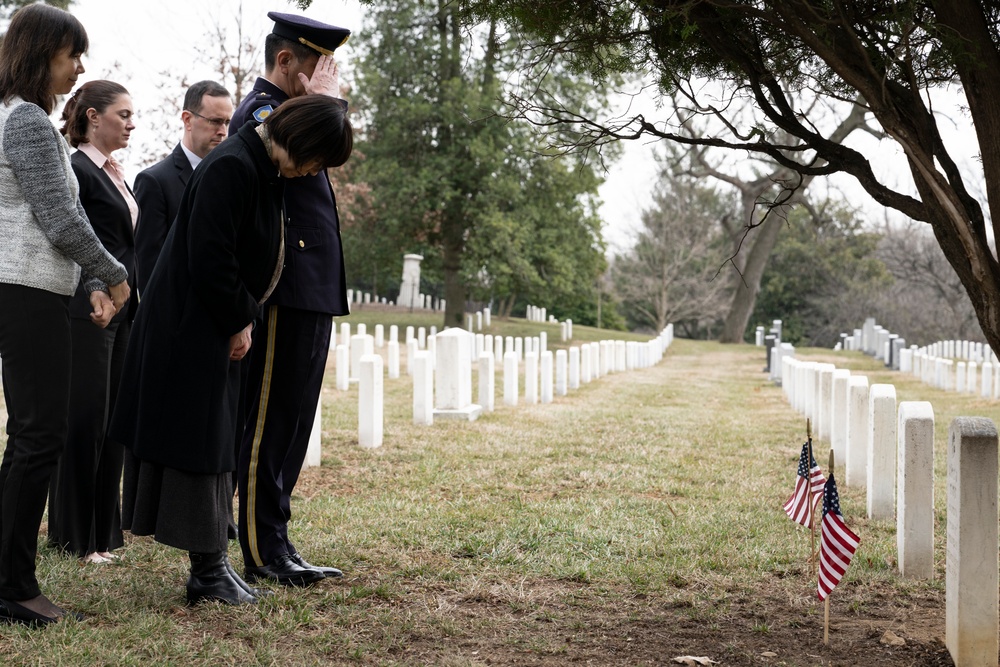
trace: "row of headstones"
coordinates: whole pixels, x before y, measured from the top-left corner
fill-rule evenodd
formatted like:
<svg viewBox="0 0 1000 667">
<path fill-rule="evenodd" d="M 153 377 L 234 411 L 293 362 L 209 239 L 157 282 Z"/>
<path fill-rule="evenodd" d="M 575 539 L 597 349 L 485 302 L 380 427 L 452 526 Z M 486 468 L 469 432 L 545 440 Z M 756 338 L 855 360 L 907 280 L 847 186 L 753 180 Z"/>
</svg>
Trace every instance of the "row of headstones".
<svg viewBox="0 0 1000 667">
<path fill-rule="evenodd" d="M 365 323 L 359 324 L 352 338 L 350 323 L 340 323 L 339 344 L 336 330 L 331 336 L 330 347 L 335 350 L 336 388 L 347 391 L 351 382 L 356 382 L 359 387 L 359 443 L 365 447 L 377 447 L 382 444 L 384 432 L 383 407 L 383 361 L 380 354 L 375 353 L 375 348 L 381 348 L 386 345 L 384 325 L 375 325 L 375 336 L 368 335 Z M 319 398 L 303 468 L 319 466 L 321 462 L 321 431 L 322 397 Z M 398 326 L 392 325 L 390 329 L 388 374 L 390 378 L 399 378 L 399 357 Z M 412 326 L 406 329 L 407 342 L 416 345 L 418 335 Z M 418 332 L 422 347 L 428 339 L 426 331 L 422 326 Z M 437 327 L 431 327 L 431 342 Z"/>
<path fill-rule="evenodd" d="M 988 362 L 996 365 L 999 359 L 987 343 L 964 340 L 944 340 L 920 347 L 912 345 L 908 348 L 909 351 L 923 353 L 931 356 L 966 361 L 973 361 L 980 364 Z M 904 363 L 906 348 L 900 350 L 900 363 Z"/>
<path fill-rule="evenodd" d="M 906 347 L 905 339 L 877 324 L 874 318 L 867 318 L 862 328 L 853 330 L 853 334 L 841 333 L 840 340 L 834 347 L 834 351 L 847 350 L 862 351 L 878 360 L 882 360 L 890 368 L 899 369 L 900 351 Z"/>
<path fill-rule="evenodd" d="M 781 361 L 780 383 L 791 405 L 814 423 L 816 440 L 830 443 L 836 462 L 844 461 L 846 485 L 866 487 L 867 517 L 877 520 L 896 520 L 898 569 L 903 577 L 927 579 L 934 578 L 934 412 L 929 401 L 902 401 L 897 408 L 895 386 L 887 384 L 868 385 L 868 379 L 830 364 L 804 361 L 787 354 Z M 995 423 L 981 417 L 958 417 L 950 424 L 947 454 L 948 476 L 946 567 L 946 644 L 956 665 L 995 665 L 1000 647 L 1000 609 L 997 592 L 1000 583 L 1000 544 L 998 500 L 998 439 Z"/>
<path fill-rule="evenodd" d="M 373 296 L 370 292 L 364 292 L 360 290 L 347 289 L 347 299 L 349 304 L 361 305 L 365 305 L 374 303 L 384 305 L 395 305 L 395 302 L 384 297 Z M 436 298 L 431 295 L 419 294 L 415 298 L 415 308 L 421 308 L 436 311 L 444 311 L 446 308 L 446 300 Z"/>
<path fill-rule="evenodd" d="M 572 330 L 573 323 L 571 319 L 567 319 L 561 322 L 551 315 L 547 315 L 547 309 L 530 305 L 528 305 L 526 315 L 527 321 L 538 323 L 560 325 L 560 339 L 562 343 L 573 339 Z M 491 317 L 490 309 L 488 307 L 473 314 L 466 314 L 466 329 L 471 332 L 482 330 L 490 327 Z"/>
<path fill-rule="evenodd" d="M 988 345 L 982 342 L 963 340 L 944 340 L 920 347 L 913 345 L 907 347 L 905 339 L 877 324 L 874 318 L 867 318 L 862 329 L 854 329 L 853 334 L 840 333 L 841 340 L 833 349 L 838 350 L 858 350 L 884 362 L 886 366 L 896 370 L 908 371 L 908 360 L 912 360 L 913 355 L 919 354 L 982 364 L 988 362 L 994 366 L 998 366 L 998 357 Z"/>
<path fill-rule="evenodd" d="M 1000 399 L 1000 361 L 989 346 L 977 342 L 949 340 L 937 342 L 926 346 L 900 350 L 898 370 L 911 374 L 926 384 L 947 391 L 976 394 L 989 399 Z"/>
<path fill-rule="evenodd" d="M 473 314 L 466 314 L 466 329 L 471 332 L 476 331 L 480 331 L 491 326 L 491 310 L 488 306 Z M 472 327 L 475 322 L 475 329 Z"/>
<path fill-rule="evenodd" d="M 339 339 L 335 337 L 331 339 L 331 348 L 335 350 L 338 371 L 336 385 L 338 389 L 347 390 L 350 383 L 358 380 L 361 355 L 373 353 L 377 349 L 387 348 L 387 363 L 389 379 L 397 379 L 400 374 L 400 356 L 399 329 L 395 324 L 389 327 L 388 343 L 386 343 L 385 328 L 380 323 L 374 326 L 374 335 L 368 335 L 365 323 L 357 324 L 356 334 L 352 335 L 349 323 L 341 323 Z M 541 331 L 538 336 L 528 338 L 495 336 L 490 334 L 474 334 L 473 346 L 470 352 L 470 361 L 475 364 L 484 350 L 492 350 L 497 364 L 502 363 L 505 350 L 514 350 L 522 362 L 526 351 L 544 352 L 547 348 L 547 332 Z M 437 327 L 431 326 L 429 330 L 424 327 L 407 326 L 405 330 L 405 343 L 407 350 L 406 375 L 413 375 L 412 362 L 417 351 L 428 350 L 433 360 L 436 344 Z M 347 361 L 340 363 L 341 354 Z"/>
<path fill-rule="evenodd" d="M 558 319 L 553 316 L 547 314 L 547 309 L 544 307 L 540 307 L 529 304 L 526 309 L 526 314 L 525 316 L 528 321 L 536 323 L 558 323 Z"/>
<path fill-rule="evenodd" d="M 532 305 L 528 305 L 526 311 L 526 318 L 529 322 L 548 324 L 560 324 L 560 322 L 554 315 L 548 314 L 546 308 Z M 568 319 L 562 323 L 564 328 L 568 326 L 571 331 L 572 320 Z M 564 341 L 569 339 L 564 337 L 562 340 Z"/>
<path fill-rule="evenodd" d="M 498 356 L 503 362 L 505 405 L 517 405 L 520 364 L 523 358 L 525 368 L 524 393 L 526 401 L 533 403 L 542 402 L 551 402 L 553 394 L 562 395 L 606 374 L 650 366 L 658 362 L 673 339 L 673 327 L 669 324 L 660 335 L 646 342 L 611 340 L 589 343 L 553 353 L 543 348 L 544 336 L 527 339 L 513 339 L 514 345 L 498 336 L 493 338 L 494 346 L 488 346 L 486 336 L 452 328 L 426 338 L 427 350 L 419 349 L 417 335 L 407 339 L 407 369 L 414 379 L 413 420 L 419 424 L 432 424 L 434 417 L 474 419 L 485 409 L 492 412 L 495 404 L 495 372 Z M 350 345 L 336 345 L 337 389 L 348 389 L 356 368 L 359 391 L 359 444 L 363 447 L 379 447 L 383 440 L 383 363 L 381 354 L 375 352 L 375 338 L 362 331 L 350 337 Z M 398 328 L 392 325 L 388 345 L 389 378 L 399 378 L 399 357 Z M 472 403 L 472 366 L 474 357 L 479 369 L 479 403 Z"/>
<path fill-rule="evenodd" d="M 768 373 L 771 380 L 780 383 L 780 373 L 781 359 L 783 355 L 794 353 L 794 347 L 790 344 L 781 342 L 782 323 L 781 319 L 774 319 L 770 329 L 765 333 L 763 325 L 756 328 L 756 346 L 765 346 L 766 362 L 764 371 Z"/>
<path fill-rule="evenodd" d="M 943 340 L 921 347 L 913 345 L 906 349 L 904 339 L 875 324 L 874 318 L 867 318 L 864 329 L 856 329 L 854 335 L 843 339 L 853 342 L 839 349 L 857 349 L 873 356 L 895 370 L 912 374 L 926 384 L 943 390 L 977 394 L 984 398 L 1000 399 L 1000 360 L 986 343 L 964 340 Z"/>
<path fill-rule="evenodd" d="M 554 395 L 563 395 L 608 374 L 649 367 L 659 362 L 673 338 L 673 325 L 669 325 L 657 337 L 645 342 L 614 340 L 587 343 L 553 353 L 543 348 L 538 339 L 525 341 L 527 345 L 510 347 L 502 354 L 503 400 L 505 405 L 516 406 L 519 401 L 519 383 L 522 359 L 524 364 L 524 398 L 527 403 L 551 403 Z M 477 339 L 457 335 L 456 352 L 444 357 L 439 343 L 436 361 L 428 353 L 416 352 L 416 362 L 426 364 L 426 371 L 414 370 L 414 424 L 432 424 L 435 416 L 475 419 L 481 411 L 492 412 L 495 406 L 496 369 L 499 355 L 486 344 L 478 355 L 479 388 L 478 403 L 472 403 L 471 380 L 471 362 L 466 363 L 467 347 L 474 350 Z M 440 340 L 454 330 L 447 330 L 436 337 Z M 430 409 L 430 396 L 434 396 L 434 410 Z M 433 383 L 429 376 L 432 368 L 434 372 Z M 517 349 L 525 349 L 523 356 Z"/>
<path fill-rule="evenodd" d="M 761 325 L 757 326 L 755 332 L 755 343 L 758 347 L 766 345 L 769 335 L 772 340 L 781 342 L 782 320 L 776 319 L 772 321 L 772 326 L 767 330 Z"/>
<path fill-rule="evenodd" d="M 958 361 L 919 351 L 904 350 L 901 354 L 902 361 L 899 371 L 910 373 L 926 384 L 943 390 L 977 394 L 984 398 L 1000 399 L 1000 363 L 987 361 L 980 367 L 976 361 Z"/>
</svg>

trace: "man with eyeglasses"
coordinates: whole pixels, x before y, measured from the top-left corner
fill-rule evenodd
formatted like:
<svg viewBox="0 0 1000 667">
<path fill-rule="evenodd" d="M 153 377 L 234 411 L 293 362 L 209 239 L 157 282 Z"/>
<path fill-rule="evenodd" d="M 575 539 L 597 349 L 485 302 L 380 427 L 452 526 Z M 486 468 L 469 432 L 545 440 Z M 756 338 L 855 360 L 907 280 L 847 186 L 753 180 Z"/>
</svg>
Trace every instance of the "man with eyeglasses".
<svg viewBox="0 0 1000 667">
<path fill-rule="evenodd" d="M 286 179 L 284 199 L 286 217 L 284 269 L 273 294 L 261 309 L 253 334 L 253 344 L 243 363 L 244 379 L 242 403 L 246 421 L 238 460 L 239 536 L 248 581 L 274 583 L 285 586 L 305 586 L 323 579 L 343 576 L 338 568 L 311 566 L 288 537 L 291 495 L 303 464 L 319 398 L 329 347 L 333 316 L 349 315 L 343 257 L 335 196 L 325 170 L 317 175 Z M 262 122 L 282 102 L 307 94 L 323 94 L 339 98 L 339 78 L 332 52 L 348 39 L 350 31 L 301 16 L 268 12 L 275 25 L 265 41 L 265 72 L 235 112 L 229 133 L 234 134 L 244 122 Z"/>
<path fill-rule="evenodd" d="M 177 211 L 186 185 L 194 169 L 208 153 L 227 137 L 228 128 L 234 109 L 229 91 L 217 82 L 206 80 L 191 85 L 186 92 L 181 119 L 185 128 L 181 141 L 167 157 L 137 175 L 134 182 L 134 194 L 142 214 L 135 233 L 137 290 L 141 294 L 151 273 Z"/>
</svg>

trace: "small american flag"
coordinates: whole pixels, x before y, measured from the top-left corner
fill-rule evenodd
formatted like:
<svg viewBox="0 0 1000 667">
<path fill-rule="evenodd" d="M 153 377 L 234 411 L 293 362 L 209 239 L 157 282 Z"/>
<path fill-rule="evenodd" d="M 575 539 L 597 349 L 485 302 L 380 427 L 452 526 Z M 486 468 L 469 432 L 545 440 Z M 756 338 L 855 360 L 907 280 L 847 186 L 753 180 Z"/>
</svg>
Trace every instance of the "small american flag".
<svg viewBox="0 0 1000 667">
<path fill-rule="evenodd" d="M 784 505 L 785 512 L 792 520 L 807 528 L 812 526 L 813 510 L 822 499 L 825 480 L 823 474 L 814 457 L 810 456 L 810 447 L 808 442 L 802 446 L 798 467 L 795 487 L 792 495 Z"/>
<path fill-rule="evenodd" d="M 837 585 L 844 575 L 860 542 L 859 537 L 850 530 L 844 522 L 839 502 L 839 497 L 833 473 L 825 483 L 821 531 L 820 558 L 818 585 L 818 598 L 823 601 Z"/>
</svg>

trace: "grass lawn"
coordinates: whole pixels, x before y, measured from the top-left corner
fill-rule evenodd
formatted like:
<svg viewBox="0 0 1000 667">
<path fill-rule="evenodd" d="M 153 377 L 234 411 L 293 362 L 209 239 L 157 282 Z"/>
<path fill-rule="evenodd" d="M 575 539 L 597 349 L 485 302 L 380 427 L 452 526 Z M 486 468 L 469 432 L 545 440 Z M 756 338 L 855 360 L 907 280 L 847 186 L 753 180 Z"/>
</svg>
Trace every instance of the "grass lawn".
<svg viewBox="0 0 1000 667">
<path fill-rule="evenodd" d="M 957 414 L 1000 418 L 1000 404 L 934 390 L 859 353 L 799 350 L 800 357 L 826 361 L 896 386 L 898 400 L 931 400 L 936 417 L 936 581 L 904 581 L 895 574 L 895 525 L 864 519 L 864 489 L 848 488 L 838 473 L 844 517 L 863 541 L 845 580 L 832 596 L 830 646 L 822 646 L 822 609 L 808 562 L 809 540 L 780 510 L 791 490 L 806 423 L 762 372 L 763 348 L 677 340 L 657 367 L 604 377 L 546 405 L 502 406 L 502 374 L 497 375 L 497 410 L 472 423 L 440 421 L 429 427 L 413 426 L 409 377 L 385 381 L 385 446 L 367 451 L 357 445 L 357 390 L 335 390 L 332 354 L 323 396 L 323 466 L 303 472 L 293 502 L 292 539 L 312 563 L 341 566 L 346 577 L 304 589 L 282 590 L 256 607 L 184 606 L 187 555 L 143 538 L 127 537 L 119 562 L 93 567 L 42 546 L 38 572 L 47 595 L 90 618 L 40 630 L 0 626 L 0 665 L 559 665 L 576 662 L 600 665 L 666 664 L 676 655 L 707 656 L 725 665 L 950 665 L 944 646 L 945 445 L 948 424 Z M 494 320 L 493 333 L 549 331 L 549 348 L 558 347 L 558 326 Z M 347 320 L 398 324 L 441 325 L 437 317 L 361 313 Z M 645 337 L 573 327 L 577 340 Z M 892 647 L 879 642 L 886 629 L 905 639 L 905 646 Z M 825 468 L 827 444 L 817 442 L 817 458 Z M 230 554 L 241 571 L 238 547 Z"/>
</svg>

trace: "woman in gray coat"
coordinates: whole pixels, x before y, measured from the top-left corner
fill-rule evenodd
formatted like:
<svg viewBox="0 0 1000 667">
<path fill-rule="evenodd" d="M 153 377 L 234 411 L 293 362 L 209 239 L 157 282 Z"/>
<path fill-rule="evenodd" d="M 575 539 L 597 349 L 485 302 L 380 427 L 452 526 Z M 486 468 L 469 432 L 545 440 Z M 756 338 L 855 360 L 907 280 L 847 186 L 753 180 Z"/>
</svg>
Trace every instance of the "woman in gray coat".
<svg viewBox="0 0 1000 667">
<path fill-rule="evenodd" d="M 77 197 L 79 189 L 65 142 L 48 119 L 58 95 L 69 93 L 83 69 L 80 57 L 89 45 L 84 27 L 67 12 L 42 4 L 33 4 L 16 11 L 0 46 L 0 236 L 0 350 L 4 395 L 8 414 L 7 441 L 0 467 L 0 620 L 38 626 L 56 622 L 68 613 L 43 596 L 34 573 L 38 532 L 51 475 L 66 442 L 72 349 L 68 303 L 83 275 L 95 321 L 106 323 L 129 297 L 126 268 L 104 249 L 90 225 Z"/>
</svg>

